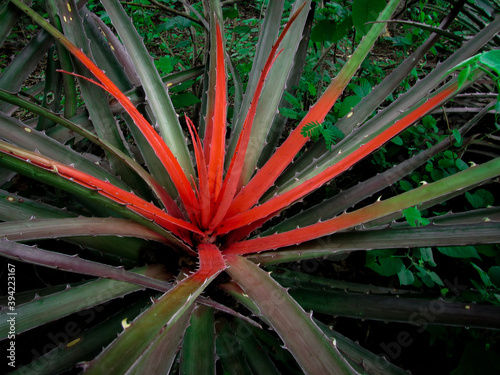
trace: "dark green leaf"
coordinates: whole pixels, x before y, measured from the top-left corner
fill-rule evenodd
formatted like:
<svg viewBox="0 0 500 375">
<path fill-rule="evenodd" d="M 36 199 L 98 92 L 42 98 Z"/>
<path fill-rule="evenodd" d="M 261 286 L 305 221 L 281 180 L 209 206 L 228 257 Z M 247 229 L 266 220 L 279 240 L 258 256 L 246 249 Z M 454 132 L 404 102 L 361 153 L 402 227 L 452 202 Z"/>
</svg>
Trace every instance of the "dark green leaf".
<svg viewBox="0 0 500 375">
<path fill-rule="evenodd" d="M 175 28 L 184 29 L 189 27 L 193 24 L 190 20 L 180 16 L 177 16 L 170 19 L 167 19 L 163 25 L 164 30 L 172 30 L 170 29 Z"/>
<path fill-rule="evenodd" d="M 498 288 L 500 288 L 500 266 L 491 266 L 488 271 L 488 275 L 492 283 Z"/>
<path fill-rule="evenodd" d="M 459 366 L 450 373 L 453 375 L 486 374 L 494 374 L 500 372 L 500 365 L 498 351 L 498 344 L 494 344 L 494 347 L 484 339 L 475 339 L 467 344 L 460 360 Z"/>
<path fill-rule="evenodd" d="M 453 129 L 452 133 L 456 141 L 455 146 L 458 147 L 462 145 L 463 141 L 463 139 L 460 133 L 457 129 Z"/>
<path fill-rule="evenodd" d="M 440 277 L 433 271 L 431 271 L 427 270 L 427 274 L 433 282 L 441 286 L 444 286 L 444 284 Z"/>
<path fill-rule="evenodd" d="M 222 13 L 223 11 L 223 18 L 226 19 L 234 19 L 238 18 L 239 14 L 237 9 L 233 6 L 234 7 L 223 8 Z"/>
<path fill-rule="evenodd" d="M 437 247 L 438 251 L 448 256 L 456 258 L 476 258 L 480 259 L 480 257 L 476 250 L 473 246 L 455 246 L 451 247 Z"/>
<path fill-rule="evenodd" d="M 366 266 L 367 266 L 376 272 L 384 276 L 392 276 L 397 274 L 404 269 L 404 265 L 401 259 L 392 255 L 396 252 L 393 250 L 372 250 L 367 253 L 366 260 Z"/>
<path fill-rule="evenodd" d="M 348 85 L 348 89 L 349 88 L 358 96 L 362 98 L 363 97 L 367 96 L 371 91 L 372 87 L 367 79 L 363 78 L 362 78 L 356 83 L 358 84 L 352 84 Z"/>
<path fill-rule="evenodd" d="M 286 101 L 296 107 L 300 108 L 301 104 L 301 101 L 289 92 L 285 91 L 284 93 L 284 97 Z M 314 85 L 313 86 L 314 88 Z"/>
<path fill-rule="evenodd" d="M 186 107 L 200 102 L 200 99 L 194 95 L 190 93 L 181 93 L 174 95 L 171 97 L 173 105 L 178 108 L 181 107 Z"/>
<path fill-rule="evenodd" d="M 339 110 L 339 117 L 343 117 L 350 113 L 355 106 L 360 102 L 362 98 L 356 95 L 352 95 L 354 96 L 349 96 L 344 99 Z"/>
<path fill-rule="evenodd" d="M 462 171 L 468 168 L 469 167 L 466 162 L 465 162 L 461 159 L 457 159 L 456 161 L 456 165 L 459 169 L 460 170 Z"/>
<path fill-rule="evenodd" d="M 298 119 L 298 114 L 295 110 L 288 108 L 284 107 L 279 109 L 281 115 L 282 115 L 285 117 L 293 119 Z"/>
<path fill-rule="evenodd" d="M 489 288 L 493 286 L 493 285 L 489 276 L 488 273 L 475 264 L 471 262 L 471 265 L 477 270 L 482 281 L 485 287 Z"/>
<path fill-rule="evenodd" d="M 414 283 L 415 279 L 413 273 L 409 270 L 405 268 L 398 273 L 398 277 L 401 285 L 410 285 Z"/>
<path fill-rule="evenodd" d="M 400 189 L 404 191 L 408 191 L 412 189 L 413 187 L 411 183 L 405 180 L 400 180 L 399 183 Z"/>
<path fill-rule="evenodd" d="M 386 0 L 353 0 L 352 13 L 353 23 L 356 28 L 358 35 L 361 36 L 365 35 L 369 29 L 370 29 L 371 25 L 366 25 L 367 22 L 371 22 L 376 20 L 380 12 L 385 8 L 386 4 Z"/>
<path fill-rule="evenodd" d="M 465 195 L 470 204 L 475 208 L 484 208 L 490 206 L 494 204 L 494 197 L 492 193 L 484 189 L 479 189 L 474 192 L 475 193 L 466 192 Z"/>
<path fill-rule="evenodd" d="M 399 136 L 397 136 L 395 137 L 390 141 L 399 146 L 403 146 L 404 143 L 401 137 Z"/>
<path fill-rule="evenodd" d="M 241 26 L 237 26 L 233 28 L 233 32 L 239 34 L 246 34 L 250 32 L 251 31 L 251 27 L 250 26 L 242 25 Z"/>
<path fill-rule="evenodd" d="M 305 137 L 317 138 L 321 134 L 321 130 L 323 126 L 321 123 L 316 122 L 312 122 L 303 126 L 301 130 L 301 134 Z"/>
<path fill-rule="evenodd" d="M 332 41 L 334 34 L 336 31 L 336 25 L 335 21 L 331 20 L 321 20 L 313 27 L 310 38 L 312 42 L 321 42 Z"/>
<path fill-rule="evenodd" d="M 178 43 L 173 47 L 174 49 L 177 48 L 182 48 L 187 47 L 191 45 L 191 42 L 186 40 L 187 41 L 182 41 Z"/>
<path fill-rule="evenodd" d="M 352 16 L 348 15 L 341 23 L 337 25 L 336 30 L 333 35 L 331 42 L 336 43 L 342 39 L 348 34 L 349 30 L 353 27 L 353 23 Z"/>
</svg>

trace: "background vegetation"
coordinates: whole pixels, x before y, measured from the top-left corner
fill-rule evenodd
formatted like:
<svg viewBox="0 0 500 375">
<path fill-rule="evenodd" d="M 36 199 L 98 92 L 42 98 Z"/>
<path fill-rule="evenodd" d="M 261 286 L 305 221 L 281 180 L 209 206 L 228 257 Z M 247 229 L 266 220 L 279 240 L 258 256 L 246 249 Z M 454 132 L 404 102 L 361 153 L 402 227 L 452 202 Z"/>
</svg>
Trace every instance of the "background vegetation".
<svg viewBox="0 0 500 375">
<path fill-rule="evenodd" d="M 299 303 L 309 284 L 321 285 L 326 294 L 334 289 L 332 280 L 365 284 L 399 293 L 414 293 L 427 298 L 440 298 L 500 307 L 500 249 L 497 243 L 462 246 L 411 247 L 371 250 L 282 263 L 265 267 L 282 286 L 292 288 L 292 295 Z M 413 190 L 425 183 L 431 183 L 465 170 L 473 163 L 479 164 L 499 156 L 499 125 L 496 108 L 488 108 L 471 133 L 464 135 L 459 129 L 470 122 L 486 104 L 496 100 L 496 90 L 490 82 L 479 82 L 482 92 L 473 86 L 445 105 L 438 108 L 332 182 L 317 190 L 287 212 L 288 217 L 350 188 L 446 140 L 450 140 L 451 147 L 438 153 L 410 173 L 371 197 L 358 202 L 358 206 Z M 487 25 L 500 9 L 497 1 L 409 1 L 402 2 L 392 18 L 398 21 L 388 23 L 383 34 L 324 121 L 302 130 L 313 139 L 306 147 L 329 148 L 343 139 L 342 121 L 389 73 L 403 62 L 427 40 L 454 6 L 461 11 L 442 34 L 441 38 L 417 64 L 396 90 L 387 95 L 380 109 L 391 104 Z M 384 356 L 394 364 L 414 374 L 494 374 L 500 371 L 500 336 L 497 330 L 453 326 L 432 325 L 440 308 L 429 302 L 428 306 L 415 311 L 410 325 L 381 319 L 365 319 L 357 313 L 335 316 L 321 311 L 321 306 L 308 306 L 315 311 L 314 317 L 374 353 Z M 193 12 L 204 13 L 203 2 L 191 2 L 191 9 L 179 1 L 140 0 L 131 2 L 121 2 L 143 40 L 160 75 L 168 78 L 170 97 L 177 112 L 202 123 L 205 103 L 200 99 L 207 89 L 203 74 L 209 47 L 203 23 Z M 282 97 L 279 112 L 289 130 L 294 129 L 350 57 L 386 1 L 312 1 L 312 25 L 302 74 Z M 233 126 L 254 60 L 267 2 L 256 1 L 227 1 L 222 3 L 227 55 L 232 63 L 228 68 L 228 125 Z M 437 205 L 426 208 L 408 208 L 400 222 L 416 227 L 428 225 L 430 218 L 489 208 L 499 204 L 498 181 L 493 180 Z M 87 280 L 78 275 L 53 271 L 44 267 L 16 262 L 18 279 L 17 293 Z M 75 204 L 61 191 L 36 184 L 30 178 L 2 170 L 2 190 L 33 200 L 41 198 L 60 207 Z M 3 71 L 34 37 L 37 27 L 30 18 L 23 17 L 2 45 L 0 60 Z M 47 61 L 42 59 L 24 83 L 21 93 L 36 103 L 51 104 L 53 100 L 38 89 L 50 78 L 46 74 Z M 21 334 L 17 340 L 19 348 L 30 343 L 33 350 L 41 353 L 50 342 L 51 325 Z M 87 311 L 98 315 L 92 326 L 104 321 L 136 297 L 127 296 Z M 196 261 L 162 253 L 153 248 L 141 254 L 140 264 L 177 262 L 185 266 Z M 103 154 L 92 142 L 73 139 L 68 144 L 87 154 Z M 113 28 L 107 13 L 98 1 L 89 1 L 88 6 L 104 23 Z M 18 108 L 12 116 L 28 123 L 32 112 Z M 46 15 L 45 2 L 35 0 L 31 7 L 39 13 Z M 279 216 L 258 230 L 264 234 L 280 222 Z M 215 286 L 210 292 L 223 302 L 229 297 Z M 369 309 L 363 302 L 349 301 L 355 310 Z M 285 1 L 284 20 L 290 16 L 292 1 Z M 65 245 L 65 252 L 79 252 L 79 245 Z M 487 48 L 497 49 L 500 41 L 497 34 Z M 59 327 L 75 319 L 73 315 L 56 322 Z M 41 243 L 58 248 L 59 242 L 55 238 Z M 20 362 L 32 360 L 31 352 L 24 359 L 20 349 L 18 353 Z M 133 136 L 125 131 L 130 147 L 136 146 Z M 79 327 L 86 327 L 86 315 L 80 315 Z M 56 101 L 51 111 L 59 112 L 63 104 Z M 68 206 L 69 211 L 78 212 L 82 208 Z M 2 354 L 6 351 L 7 342 L 2 342 Z M 1 260 L 5 275 L 7 261 Z M 155 293 L 143 294 L 145 301 Z M 267 341 L 270 353 L 274 344 Z M 79 96 L 78 108 L 84 104 Z M 2 280 L 2 296 L 6 284 Z"/>
</svg>

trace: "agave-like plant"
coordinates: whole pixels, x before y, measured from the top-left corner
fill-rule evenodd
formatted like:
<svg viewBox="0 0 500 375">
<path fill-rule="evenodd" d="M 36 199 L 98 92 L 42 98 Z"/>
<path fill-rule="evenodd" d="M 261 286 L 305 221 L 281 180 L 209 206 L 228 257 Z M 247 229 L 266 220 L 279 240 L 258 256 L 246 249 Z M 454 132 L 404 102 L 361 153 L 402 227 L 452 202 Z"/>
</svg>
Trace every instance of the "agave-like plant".
<svg viewBox="0 0 500 375">
<path fill-rule="evenodd" d="M 360 250 L 497 243 L 500 236 L 499 211 L 493 208 L 431 218 L 425 227 L 395 222 L 409 209 L 426 209 L 496 178 L 500 173 L 500 157 L 463 168 L 459 172 L 391 197 L 358 205 L 400 179 L 452 144 L 448 138 L 394 167 L 299 213 L 288 208 L 339 176 L 450 99 L 480 82 L 484 88 L 498 80 L 500 52 L 494 50 L 476 55 L 500 30 L 500 18 L 495 19 L 383 111 L 373 114 L 439 38 L 436 32 L 336 125 L 346 136 L 333 147 L 309 142 L 370 51 L 399 2 L 391 0 L 323 94 L 285 139 L 284 118 L 278 115 L 283 95 L 300 76 L 308 41 L 310 1 L 297 0 L 286 26 L 279 33 L 283 1 L 270 1 L 244 97 L 236 71 L 230 66 L 236 91 L 231 137 L 227 137 L 228 73 L 221 5 L 215 0 L 207 4 L 208 21 L 200 18 L 208 31 L 210 48 L 198 129 L 188 116 L 182 126 L 169 98 L 168 86 L 205 71 L 200 67 L 162 80 L 132 24 L 117 0 L 101 0 L 121 41 L 83 3 L 72 0 L 46 2 L 50 23 L 20 0 L 14 0 L 3 10 L 3 41 L 22 10 L 43 28 L 0 77 L 0 161 L 4 183 L 15 173 L 30 177 L 38 187 L 31 199 L 2 190 L 0 255 L 11 259 L 98 278 L 10 297 L 2 310 L 1 338 L 15 346 L 15 336 L 47 325 L 53 331 L 62 318 L 97 310 L 101 304 L 134 293 L 125 307 L 105 321 L 89 319 L 90 327 L 85 331 L 61 327 L 57 346 L 14 372 L 24 373 L 58 373 L 79 364 L 87 374 L 163 373 L 210 374 L 219 369 L 225 373 L 294 373 L 329 374 L 406 372 L 348 340 L 312 316 L 316 313 L 418 323 L 411 315 L 430 300 L 423 298 L 394 298 L 392 290 L 308 276 L 296 269 L 272 273 L 269 265 L 311 259 Z M 499 329 L 498 307 L 435 298 L 440 310 L 431 323 Z M 24 81 L 48 49 L 48 58 L 43 103 L 36 103 L 19 94 Z M 62 249 L 59 242 L 41 241 L 58 238 L 92 251 L 87 258 Z M 464 134 L 496 104 L 493 100 L 457 133 Z M 20 107 L 35 117 L 22 122 L 10 115 Z M 220 302 L 221 289 L 248 309 Z M 82 153 L 81 143 L 100 147 L 94 156 Z M 443 22 L 444 29 L 458 13 L 458 7 Z M 75 78 L 84 102 L 79 108 Z M 15 325 L 5 319 L 16 312 Z M 278 336 L 264 329 L 268 325 Z"/>
</svg>

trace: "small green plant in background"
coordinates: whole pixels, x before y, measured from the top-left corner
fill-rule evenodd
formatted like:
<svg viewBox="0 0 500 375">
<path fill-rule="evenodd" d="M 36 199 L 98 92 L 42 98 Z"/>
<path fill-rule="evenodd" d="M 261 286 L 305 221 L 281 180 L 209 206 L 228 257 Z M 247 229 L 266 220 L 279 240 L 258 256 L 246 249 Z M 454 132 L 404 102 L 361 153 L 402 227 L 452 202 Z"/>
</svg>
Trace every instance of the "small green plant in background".
<svg viewBox="0 0 500 375">
<path fill-rule="evenodd" d="M 317 141 L 322 136 L 327 148 L 329 149 L 335 144 L 337 140 L 342 138 L 343 134 L 338 131 L 338 129 L 333 126 L 331 122 L 325 121 L 324 123 L 320 123 L 316 122 L 315 123 L 307 124 L 302 127 L 302 136 L 311 138 L 313 141 Z"/>
<path fill-rule="evenodd" d="M 403 374 L 404 357 L 413 354 L 388 341 L 387 322 L 410 323 L 407 338 L 428 347 L 433 327 L 461 326 L 482 329 L 483 336 L 461 347 L 465 359 L 476 349 L 476 361 L 495 369 L 491 356 L 498 350 L 498 253 L 500 214 L 492 191 L 500 172 L 500 157 L 490 151 L 477 159 L 466 154 L 468 144 L 492 130 L 480 131 L 477 126 L 495 106 L 500 54 L 494 47 L 500 20 L 458 3 L 432 33 L 381 82 L 367 76 L 376 70 L 368 60 L 385 23 L 397 9 L 398 1 L 372 3 L 330 4 L 315 17 L 317 4 L 308 1 L 259 3 L 266 15 L 242 21 L 241 7 L 224 9 L 219 1 L 191 5 L 185 1 L 180 14 L 151 29 L 157 17 L 146 2 L 126 5 L 129 15 L 117 0 L 105 0 L 88 8 L 71 0 L 46 2 L 47 21 L 23 1 L 13 0 L 2 11 L 2 18 L 12 20 L 0 29 L 4 41 L 25 12 L 37 25 L 37 34 L 6 67 L 0 79 L 0 236 L 0 253 L 19 287 L 13 307 L 16 323 L 13 333 L 4 307 L 1 312 L 0 337 L 18 349 L 11 373 L 151 374 L 156 373 L 209 374 L 302 374 Z M 439 65 L 422 72 L 418 82 L 410 80 L 416 66 L 459 14 L 483 22 L 464 45 Z M 464 108 L 475 114 L 457 123 L 432 120 L 445 105 L 447 113 Z M 31 74 L 40 65 L 45 79 L 24 96 Z M 463 267 L 468 262 L 471 282 L 464 287 L 453 279 Z M 384 321 L 383 340 L 371 336 L 372 321 Z M 464 371 L 463 361 L 456 357 L 454 364 L 442 363 L 438 369 Z M 339 21 L 332 36 L 321 37 L 332 20 Z M 338 274 L 350 264 L 353 278 L 344 281 Z M 470 101 L 467 94 L 482 95 L 490 100 Z M 363 338 L 350 331 L 352 320 Z M 365 262 L 356 261 L 357 254 L 366 254 Z M 175 109 L 187 112 L 180 119 Z M 305 68 L 313 62 L 319 70 Z M 19 108 L 30 116 L 18 116 Z"/>
</svg>

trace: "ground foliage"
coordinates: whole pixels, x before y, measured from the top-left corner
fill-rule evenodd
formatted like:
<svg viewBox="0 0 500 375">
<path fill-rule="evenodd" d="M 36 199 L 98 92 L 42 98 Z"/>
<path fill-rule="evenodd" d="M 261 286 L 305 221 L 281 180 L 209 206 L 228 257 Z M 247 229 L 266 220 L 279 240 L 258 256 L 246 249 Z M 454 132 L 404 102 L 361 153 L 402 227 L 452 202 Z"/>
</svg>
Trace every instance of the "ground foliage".
<svg viewBox="0 0 500 375">
<path fill-rule="evenodd" d="M 331 279 L 368 284 L 405 291 L 500 306 L 500 261 L 498 244 L 457 247 L 425 247 L 360 251 L 345 255 L 283 263 L 265 268 L 278 278 L 290 271 L 308 275 L 319 283 Z M 498 119 L 492 109 L 475 127 L 474 135 L 465 136 L 457 130 L 472 119 L 482 104 L 493 99 L 472 87 L 384 145 L 375 153 L 289 209 L 284 216 L 290 216 L 350 188 L 448 138 L 453 146 L 437 154 L 411 173 L 377 194 L 358 203 L 359 207 L 415 188 L 426 182 L 433 182 L 466 169 L 470 163 L 479 163 L 498 156 Z M 395 364 L 415 374 L 442 374 L 497 373 L 500 354 L 498 332 L 494 330 L 432 325 L 436 314 L 430 305 L 429 310 L 415 312 L 420 326 L 315 313 L 315 318 L 377 354 L 384 355 Z M 447 1 L 429 2 L 421 0 L 402 2 L 394 17 L 410 23 L 388 23 L 385 32 L 333 108 L 322 123 L 313 122 L 303 129 L 303 135 L 311 138 L 304 150 L 319 145 L 330 148 L 345 136 L 335 125 L 378 85 L 384 77 L 428 38 L 432 32 L 421 25 L 437 27 L 450 7 Z M 293 129 L 343 66 L 366 31 L 366 24 L 375 18 L 358 14 L 369 2 L 343 2 L 313 1 L 314 18 L 305 67 L 299 81 L 284 96 L 280 113 L 287 120 L 286 129 Z M 176 14 L 187 13 L 181 2 L 153 2 L 142 0 L 133 3 L 123 2 L 124 8 L 142 37 L 160 74 L 166 76 L 204 65 L 208 42 L 203 28 L 191 11 L 192 20 Z M 223 10 L 227 54 L 234 64 L 228 72 L 229 102 L 227 117 L 231 126 L 238 95 L 233 80 L 243 79 L 240 87 L 246 88 L 246 78 L 251 70 L 266 3 L 259 1 L 228 1 Z M 444 36 L 417 65 L 399 87 L 386 98 L 384 106 L 390 104 L 455 51 L 481 27 L 471 24 L 466 12 L 482 11 L 485 20 L 498 10 L 494 2 L 466 3 L 462 14 L 446 29 L 456 37 Z M 429 218 L 498 205 L 498 184 L 494 182 L 480 186 L 440 204 L 423 209 L 408 208 L 399 222 L 415 227 L 429 225 Z M 62 191 L 20 175 L 5 179 L 1 188 L 18 196 L 53 204 L 84 216 L 94 212 Z M 86 281 L 80 275 L 17 262 L 18 292 Z M 206 88 L 202 76 L 194 75 L 191 79 L 176 83 L 169 90 L 174 107 L 195 120 L 202 117 L 204 103 L 199 99 Z M 78 319 L 78 332 L 88 325 L 86 318 L 95 313 L 97 319 L 89 319 L 91 329 L 138 298 L 145 301 L 156 293 L 148 291 L 130 295 L 57 321 L 57 326 L 62 327 Z M 34 35 L 35 25 L 24 17 L 4 43 L 0 55 L 2 67 L 7 66 Z M 175 265 L 170 272 L 196 264 L 195 258 L 160 251 L 161 245 L 154 244 L 141 252 L 141 258 L 130 263 Z M 25 357 L 18 351 L 20 361 L 30 361 L 33 353 L 40 353 L 53 344 L 53 326 L 46 325 L 22 334 L 17 339 L 19 347 L 30 344 L 32 349 Z M 45 59 L 41 61 L 24 84 L 27 97 L 31 90 L 45 80 Z M 39 243 L 41 247 L 82 254 L 80 246 L 49 239 Z M 84 139 L 71 145 L 81 151 L 101 157 L 105 153 Z M 89 1 L 88 8 L 111 26 L 106 12 L 97 1 Z M 217 301 L 228 301 L 228 295 L 214 285 L 206 291 Z M 31 115 L 28 111 L 19 110 L 12 115 L 28 123 Z M 262 233 L 280 223 L 281 215 L 259 229 Z M 132 150 L 138 145 L 126 129 L 125 134 Z M 100 259 L 101 254 L 85 251 L 85 259 Z M 35 0 L 32 7 L 43 15 L 45 7 Z M 67 341 L 79 335 L 72 332 L 57 340 Z M 291 2 L 285 1 L 285 20 L 290 14 Z M 44 100 L 42 94 L 33 94 L 31 98 L 38 103 Z M 230 281 L 227 275 L 220 275 L 217 285 Z M 123 264 L 112 257 L 107 259 L 108 264 Z M 203 12 L 202 3 L 193 3 L 196 10 Z M 493 39 L 491 46 L 497 48 L 499 42 Z M 245 311 L 241 305 L 235 305 L 237 311 Z"/>
</svg>

